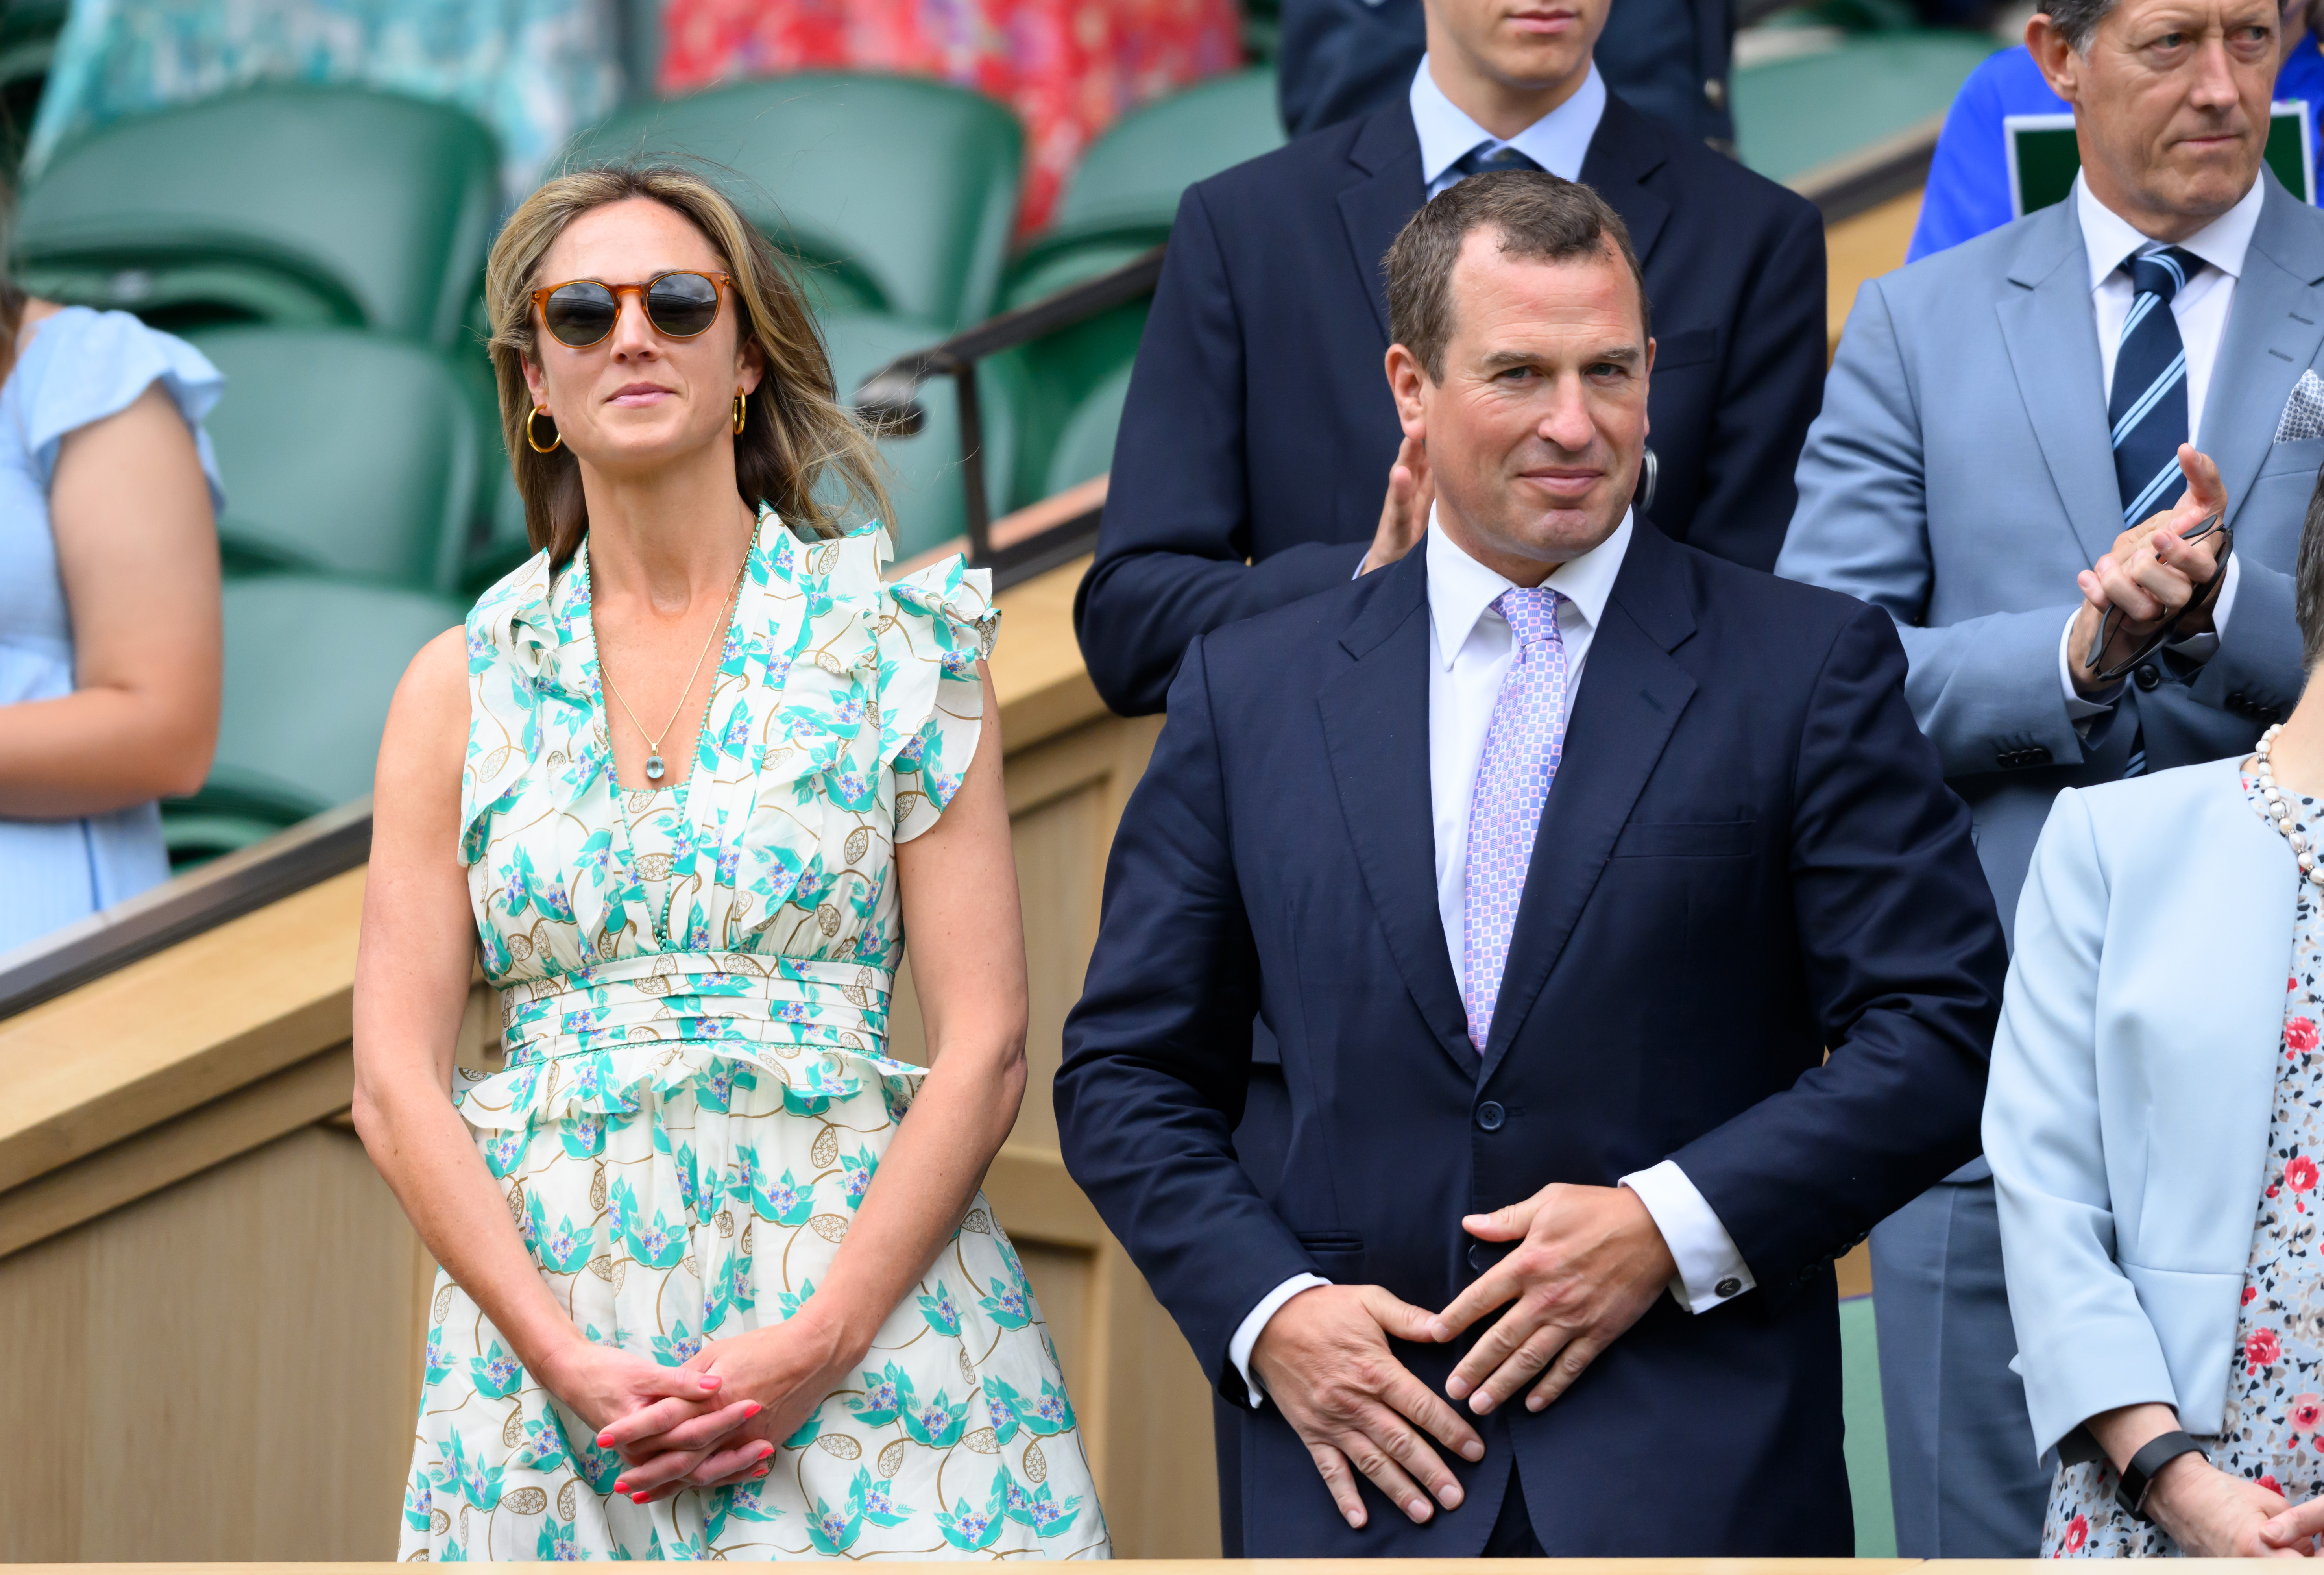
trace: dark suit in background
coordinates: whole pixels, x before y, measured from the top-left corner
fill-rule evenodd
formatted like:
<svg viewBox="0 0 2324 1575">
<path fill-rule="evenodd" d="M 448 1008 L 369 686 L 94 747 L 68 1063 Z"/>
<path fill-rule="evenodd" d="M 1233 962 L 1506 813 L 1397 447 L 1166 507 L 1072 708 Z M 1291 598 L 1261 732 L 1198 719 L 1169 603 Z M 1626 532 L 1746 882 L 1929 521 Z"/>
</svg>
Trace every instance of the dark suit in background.
<svg viewBox="0 0 2324 1575">
<path fill-rule="evenodd" d="M 1096 559 L 1080 591 L 1075 623 L 1091 677 L 1110 706 L 1128 715 L 1159 711 L 1182 652 L 1196 635 L 1348 580 L 1370 547 L 1401 435 L 1381 365 L 1389 340 L 1381 256 L 1425 198 L 1419 144 L 1407 103 L 1401 98 L 1365 117 L 1312 135 L 1191 188 L 1182 200 L 1120 424 Z M 1609 97 L 1580 173 L 1623 217 L 1643 264 L 1658 345 L 1649 410 L 1660 476 L 1649 518 L 1667 535 L 1757 568 L 1772 566 L 1794 505 L 1794 465 L 1820 402 L 1826 352 L 1825 253 L 1821 216 L 1812 204 Z"/>
<path fill-rule="evenodd" d="M 1279 104 L 1286 130 L 1295 137 L 1359 115 L 1401 97 L 1426 47 L 1422 0 L 1282 0 L 1277 67 Z M 1735 136 L 1728 97 L 1734 23 L 1730 0 L 1615 0 L 1593 55 L 1609 87 L 1632 106 L 1706 142 L 1731 146 Z"/>
<path fill-rule="evenodd" d="M 1187 654 L 1154 756 L 1114 838 L 1100 934 L 1055 1087 L 1065 1158 L 1225 1394 L 1244 1395 L 1229 1355 L 1233 1331 L 1268 1291 L 1305 1272 L 1441 1309 L 1507 1249 L 1470 1242 L 1458 1222 L 1562 1182 L 1603 1186 L 1668 1157 L 1681 1165 L 1749 1264 L 1757 1288 L 1698 1316 L 1663 1295 L 1553 1405 L 1536 1414 L 1513 1403 L 1482 1419 L 1483 1460 L 1445 1456 L 1468 1497 L 1424 1526 L 1379 1507 L 1361 1532 L 1340 1518 L 1305 1446 L 1274 1406 L 1240 1410 L 1243 1552 L 1250 1556 L 1476 1556 L 1517 1474 L 1533 1531 L 1549 1555 L 1836 1555 L 1852 1552 L 1832 1258 L 1976 1148 L 1987 1051 L 2006 966 L 2001 934 L 1960 804 L 1904 697 L 1904 658 L 1885 613 L 1740 568 L 1636 530 L 1591 649 L 1523 885 L 1506 972 L 1482 1056 L 1471 1045 L 1440 916 L 1432 842 L 1426 552 L 1327 594 L 1204 637 Z M 1288 1092 L 1287 1162 L 1266 1192 L 1238 1165 L 1230 1137 L 1243 1110 L 1254 1013 L 1277 1036 Z M 1418 1378 L 1440 1391 L 1471 1339 L 1393 1349 Z"/>
</svg>

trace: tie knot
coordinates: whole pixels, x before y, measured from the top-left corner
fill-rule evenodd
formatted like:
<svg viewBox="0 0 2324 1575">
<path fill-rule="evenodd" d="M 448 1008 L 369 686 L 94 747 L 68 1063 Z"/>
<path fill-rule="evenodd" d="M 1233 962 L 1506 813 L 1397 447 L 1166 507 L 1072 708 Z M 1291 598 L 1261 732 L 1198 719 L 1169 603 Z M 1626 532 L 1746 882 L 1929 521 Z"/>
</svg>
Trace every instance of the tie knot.
<svg viewBox="0 0 2324 1575">
<path fill-rule="evenodd" d="M 1560 593 L 1545 587 L 1529 588 L 1513 587 L 1498 596 L 1492 605 L 1508 622 L 1519 649 L 1553 642 L 1563 642 L 1557 621 L 1558 605 L 1563 599 Z"/>
<path fill-rule="evenodd" d="M 2136 295 L 2155 295 L 2166 305 L 2202 265 L 2200 259 L 2181 248 L 2172 246 L 2133 256 L 2127 262 Z"/>
<path fill-rule="evenodd" d="M 1542 167 L 1537 161 L 1513 146 L 1504 144 L 1497 149 L 1481 143 L 1455 161 L 1454 170 L 1464 178 L 1480 174 L 1515 170 L 1540 170 Z"/>
</svg>

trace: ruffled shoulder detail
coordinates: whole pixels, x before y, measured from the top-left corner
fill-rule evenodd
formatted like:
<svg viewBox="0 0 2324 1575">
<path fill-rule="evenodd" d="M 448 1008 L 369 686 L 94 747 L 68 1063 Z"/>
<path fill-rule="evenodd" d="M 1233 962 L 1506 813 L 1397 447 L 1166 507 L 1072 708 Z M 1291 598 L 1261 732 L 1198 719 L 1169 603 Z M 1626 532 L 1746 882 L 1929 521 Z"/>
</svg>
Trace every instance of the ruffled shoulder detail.
<svg viewBox="0 0 2324 1575">
<path fill-rule="evenodd" d="M 8 389 L 32 473 L 44 491 L 51 484 L 63 438 L 76 430 L 121 412 L 158 382 L 171 396 L 194 436 L 215 511 L 223 511 L 224 498 L 214 453 L 202 423 L 223 392 L 226 379 L 198 350 L 175 336 L 149 327 L 129 313 L 69 306 L 39 324 L 24 354 L 9 375 Z"/>
<path fill-rule="evenodd" d="M 543 754 L 544 723 L 552 722 L 566 729 L 586 717 L 586 696 L 567 696 L 555 679 L 554 654 L 564 637 L 555 603 L 558 584 L 544 549 L 511 572 L 481 596 L 465 622 L 471 706 L 469 738 L 462 776 L 460 863 L 469 866 L 484 855 L 491 812 L 512 796 L 529 766 Z"/>
<path fill-rule="evenodd" d="M 993 651 L 1001 612 L 991 603 L 991 571 L 969 568 L 964 557 L 956 555 L 886 585 L 884 615 L 877 624 L 881 673 L 882 751 L 896 773 L 895 842 L 907 842 L 932 826 L 956 793 L 982 734 L 982 689 L 976 664 Z"/>
</svg>

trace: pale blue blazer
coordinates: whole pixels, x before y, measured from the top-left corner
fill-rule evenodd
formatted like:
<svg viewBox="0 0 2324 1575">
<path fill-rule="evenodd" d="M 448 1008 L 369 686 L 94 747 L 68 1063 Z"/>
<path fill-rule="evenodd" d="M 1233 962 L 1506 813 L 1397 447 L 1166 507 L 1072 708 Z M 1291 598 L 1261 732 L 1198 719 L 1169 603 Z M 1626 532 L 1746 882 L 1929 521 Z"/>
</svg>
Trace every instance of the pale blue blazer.
<svg viewBox="0 0 2324 1575">
<path fill-rule="evenodd" d="M 2060 794 L 2036 843 L 2016 915 L 2015 946 L 1991 1063 L 1982 1137 L 1996 1184 L 2008 1295 L 2037 1454 L 2060 1442 L 2094 1414 L 2135 1402 L 2173 1404 L 2188 1432 L 2215 1433 L 2221 1423 L 2244 1280 L 2267 1164 L 2266 1147 L 2287 995 L 2299 873 L 2288 843 L 2250 807 L 2232 758 Z"/>
</svg>

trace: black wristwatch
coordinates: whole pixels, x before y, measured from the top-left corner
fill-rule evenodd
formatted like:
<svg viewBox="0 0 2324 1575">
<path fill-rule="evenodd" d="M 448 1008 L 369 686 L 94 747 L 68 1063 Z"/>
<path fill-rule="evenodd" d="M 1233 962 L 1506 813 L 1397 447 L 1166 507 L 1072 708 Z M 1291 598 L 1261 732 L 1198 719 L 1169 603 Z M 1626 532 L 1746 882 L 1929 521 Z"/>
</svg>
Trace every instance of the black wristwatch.
<svg viewBox="0 0 2324 1575">
<path fill-rule="evenodd" d="M 2136 1451 L 2123 1470 L 2116 1497 L 2120 1508 L 2142 1523 L 2152 1523 L 2143 1506 L 2156 1474 L 2169 1462 L 2189 1452 L 2202 1456 L 2208 1460 L 2208 1454 L 2193 1437 L 2182 1431 L 2172 1431 L 2154 1438 Z"/>
</svg>

